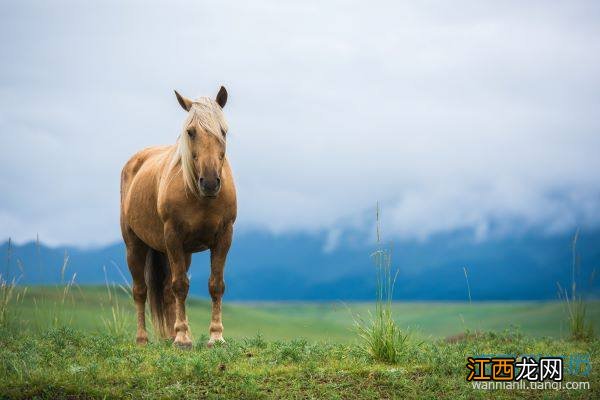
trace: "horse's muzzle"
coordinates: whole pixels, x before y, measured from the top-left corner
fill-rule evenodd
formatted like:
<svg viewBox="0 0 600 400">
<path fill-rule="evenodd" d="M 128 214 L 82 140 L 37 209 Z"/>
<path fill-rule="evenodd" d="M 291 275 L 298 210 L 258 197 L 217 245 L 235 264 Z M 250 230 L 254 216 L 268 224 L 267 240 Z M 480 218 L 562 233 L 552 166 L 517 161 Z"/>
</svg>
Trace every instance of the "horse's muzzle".
<svg viewBox="0 0 600 400">
<path fill-rule="evenodd" d="M 221 178 L 217 177 L 209 179 L 202 177 L 199 180 L 199 185 L 203 195 L 210 198 L 216 197 L 219 192 L 221 188 Z"/>
</svg>

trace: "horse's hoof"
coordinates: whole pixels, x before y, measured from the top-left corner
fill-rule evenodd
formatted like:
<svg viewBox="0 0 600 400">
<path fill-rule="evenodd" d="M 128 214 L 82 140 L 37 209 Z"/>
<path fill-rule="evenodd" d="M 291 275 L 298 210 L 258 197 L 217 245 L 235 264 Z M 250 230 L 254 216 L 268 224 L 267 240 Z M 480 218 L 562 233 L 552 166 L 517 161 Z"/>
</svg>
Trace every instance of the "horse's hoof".
<svg viewBox="0 0 600 400">
<path fill-rule="evenodd" d="M 137 345 L 143 346 L 147 344 L 148 342 L 148 338 L 146 337 L 137 337 L 136 340 Z"/>
<path fill-rule="evenodd" d="M 210 348 L 212 348 L 215 344 L 224 345 L 226 344 L 225 340 L 222 338 L 217 339 L 213 339 L 211 338 L 207 343 L 207 347 Z"/>
<path fill-rule="evenodd" d="M 180 342 L 174 341 L 173 344 L 173 346 L 182 350 L 191 350 L 192 348 L 192 343 L 191 341 L 187 342 Z"/>
</svg>

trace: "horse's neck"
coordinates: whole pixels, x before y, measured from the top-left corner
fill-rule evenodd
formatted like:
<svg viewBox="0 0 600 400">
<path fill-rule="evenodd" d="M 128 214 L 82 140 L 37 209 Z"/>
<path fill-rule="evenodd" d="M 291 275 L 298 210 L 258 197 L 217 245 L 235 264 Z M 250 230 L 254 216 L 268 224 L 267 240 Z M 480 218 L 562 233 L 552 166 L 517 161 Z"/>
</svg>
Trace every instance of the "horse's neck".
<svg viewBox="0 0 600 400">
<path fill-rule="evenodd" d="M 169 146 L 165 146 L 164 150 L 158 159 L 156 160 L 157 164 L 156 173 L 157 171 L 157 178 L 161 181 L 166 179 L 170 180 L 177 179 L 177 178 L 181 179 L 180 166 L 181 160 L 177 164 L 173 164 L 173 158 L 177 149 L 177 144 Z"/>
</svg>

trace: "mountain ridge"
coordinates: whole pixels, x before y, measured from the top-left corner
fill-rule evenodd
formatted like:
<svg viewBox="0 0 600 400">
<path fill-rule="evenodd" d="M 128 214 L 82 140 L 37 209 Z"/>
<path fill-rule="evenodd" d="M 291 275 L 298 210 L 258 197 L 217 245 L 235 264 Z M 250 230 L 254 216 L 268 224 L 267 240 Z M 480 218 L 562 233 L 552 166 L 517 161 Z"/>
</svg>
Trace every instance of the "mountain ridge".
<svg viewBox="0 0 600 400">
<path fill-rule="evenodd" d="M 394 255 L 393 266 L 400 268 L 394 298 L 401 300 L 468 300 L 464 267 L 467 271 L 473 300 L 551 300 L 557 298 L 557 282 L 563 287 L 570 287 L 571 265 L 571 236 L 566 234 L 548 236 L 535 234 L 475 241 L 459 231 L 449 234 L 436 236 L 424 242 L 400 241 L 393 244 Z M 370 255 L 375 248 L 374 244 L 342 239 L 336 248 L 325 251 L 326 234 L 295 233 L 278 235 L 257 231 L 236 234 L 228 259 L 225 274 L 227 288 L 226 298 L 233 300 L 373 300 L 375 293 L 375 271 Z M 76 276 L 75 281 L 80 284 L 104 284 L 105 281 L 123 283 L 121 273 L 130 280 L 125 261 L 124 244 L 120 242 L 93 248 L 81 248 L 70 246 L 48 246 L 34 242 L 11 246 L 10 264 L 8 257 L 8 242 L 3 242 L 0 247 L 5 263 L 0 269 L 5 278 L 20 276 L 19 283 L 27 285 L 44 284 L 56 284 Z M 600 267 L 600 230 L 581 233 L 578 243 L 578 253 L 581 259 L 578 265 L 579 291 L 591 297 L 599 297 L 600 287 L 592 277 Z M 208 251 L 193 255 L 190 295 L 207 297 L 207 282 L 209 271 Z M 61 279 L 65 253 L 68 257 L 67 266 Z"/>
</svg>

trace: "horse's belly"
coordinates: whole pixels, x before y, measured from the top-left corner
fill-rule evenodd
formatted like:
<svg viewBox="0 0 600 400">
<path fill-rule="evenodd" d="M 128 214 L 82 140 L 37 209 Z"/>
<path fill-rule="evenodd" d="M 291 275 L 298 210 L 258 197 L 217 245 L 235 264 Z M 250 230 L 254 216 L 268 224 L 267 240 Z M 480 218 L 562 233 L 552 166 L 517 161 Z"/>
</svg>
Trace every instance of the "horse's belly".
<svg viewBox="0 0 600 400">
<path fill-rule="evenodd" d="M 133 218 L 135 219 L 130 220 L 130 224 L 131 228 L 139 239 L 140 239 L 147 245 L 155 250 L 166 253 L 166 249 L 164 241 L 164 231 L 162 222 L 158 220 L 159 224 L 155 224 L 149 223 L 147 220 L 143 221 Z M 153 225 L 153 227 L 149 229 L 149 225 Z"/>
<path fill-rule="evenodd" d="M 195 244 L 197 245 L 193 245 L 184 248 L 184 251 L 188 253 L 195 253 L 204 251 L 208 249 L 209 248 L 207 245 L 201 244 Z"/>
</svg>

